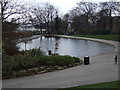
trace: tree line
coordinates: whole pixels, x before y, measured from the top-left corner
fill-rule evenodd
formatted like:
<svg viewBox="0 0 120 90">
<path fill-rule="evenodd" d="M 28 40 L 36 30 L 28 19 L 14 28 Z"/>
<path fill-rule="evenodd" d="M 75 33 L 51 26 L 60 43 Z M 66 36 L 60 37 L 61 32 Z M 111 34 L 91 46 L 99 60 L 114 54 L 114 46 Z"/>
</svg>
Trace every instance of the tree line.
<svg viewBox="0 0 120 90">
<path fill-rule="evenodd" d="M 120 22 L 119 9 L 120 3 L 118 2 L 103 2 L 99 3 L 87 2 L 82 1 L 82 2 L 77 3 L 75 7 L 62 17 L 59 16 L 59 10 L 55 7 L 52 5 L 48 3 L 40 3 L 39 5 L 35 6 L 31 6 L 26 3 L 20 3 L 14 0 L 2 0 L 1 4 L 1 8 L 2 18 L 3 28 L 2 26 L 3 31 L 16 31 L 19 26 L 23 27 L 24 29 L 31 26 L 36 28 L 40 30 L 41 34 L 42 33 L 42 29 L 46 29 L 46 33 L 49 34 L 94 34 L 117 34 L 120 28 Z"/>
<path fill-rule="evenodd" d="M 74 33 L 81 34 L 109 34 L 118 33 L 119 28 L 120 30 L 119 24 L 120 24 L 119 20 L 120 18 L 118 14 L 119 14 L 119 9 L 120 3 L 118 2 L 103 2 L 99 3 L 85 2 L 79 2 L 75 8 L 69 12 L 70 21 L 73 29 L 76 32 Z"/>
</svg>

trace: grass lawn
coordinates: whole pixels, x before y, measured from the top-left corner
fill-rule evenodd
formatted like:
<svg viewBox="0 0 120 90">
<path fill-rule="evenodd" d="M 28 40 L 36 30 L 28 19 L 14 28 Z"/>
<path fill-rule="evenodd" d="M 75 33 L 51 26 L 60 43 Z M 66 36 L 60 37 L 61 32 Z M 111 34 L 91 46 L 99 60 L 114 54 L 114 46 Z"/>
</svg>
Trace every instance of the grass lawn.
<svg viewBox="0 0 120 90">
<path fill-rule="evenodd" d="M 114 81 L 110 82 L 106 82 L 97 84 L 86 85 L 73 87 L 71 88 L 64 88 L 59 90 L 69 90 L 67 89 L 72 90 L 76 90 L 77 88 L 77 90 L 81 88 L 118 88 L 119 85 L 120 87 L 120 81 Z"/>
<path fill-rule="evenodd" d="M 73 35 L 71 36 L 82 37 L 95 38 L 101 39 L 110 40 L 118 41 L 119 40 L 118 35 Z"/>
</svg>

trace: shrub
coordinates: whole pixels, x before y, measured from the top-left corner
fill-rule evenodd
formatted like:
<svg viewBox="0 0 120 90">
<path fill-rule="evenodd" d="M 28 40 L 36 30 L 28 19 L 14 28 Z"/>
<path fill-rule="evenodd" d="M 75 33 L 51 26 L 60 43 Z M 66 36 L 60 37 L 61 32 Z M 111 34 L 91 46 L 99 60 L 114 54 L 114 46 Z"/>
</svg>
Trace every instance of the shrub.
<svg viewBox="0 0 120 90">
<path fill-rule="evenodd" d="M 2 47 L 7 55 L 13 56 L 14 55 L 19 54 L 20 51 L 17 49 L 19 49 L 14 43 L 8 42 L 3 42 Z"/>
<path fill-rule="evenodd" d="M 3 49 L 3 63 L 2 61 L 3 65 L 3 69 L 2 67 L 3 71 L 3 76 L 9 75 L 7 76 L 12 75 L 10 74 L 14 71 L 17 71 L 26 69 L 34 67 L 45 66 L 56 66 L 56 65 L 58 66 L 62 66 L 67 65 L 67 66 L 71 64 L 72 65 L 76 63 L 76 62 L 80 62 L 79 58 L 68 56 L 47 56 L 43 55 L 42 51 L 40 49 L 40 47 L 37 51 L 37 49 L 33 49 L 28 51 L 23 55 L 18 55 L 10 56 L 5 53 Z"/>
<path fill-rule="evenodd" d="M 37 55 L 44 55 L 44 52 L 40 49 L 42 48 L 37 48 L 29 50 L 25 53 L 30 53 L 32 56 Z"/>
<path fill-rule="evenodd" d="M 74 58 L 70 56 L 52 56 L 55 61 L 55 65 L 62 66 L 72 64 L 76 63 L 75 62 Z"/>
<path fill-rule="evenodd" d="M 76 57 L 73 57 L 75 61 L 75 63 L 79 63 L 80 61 L 80 59 Z"/>
</svg>

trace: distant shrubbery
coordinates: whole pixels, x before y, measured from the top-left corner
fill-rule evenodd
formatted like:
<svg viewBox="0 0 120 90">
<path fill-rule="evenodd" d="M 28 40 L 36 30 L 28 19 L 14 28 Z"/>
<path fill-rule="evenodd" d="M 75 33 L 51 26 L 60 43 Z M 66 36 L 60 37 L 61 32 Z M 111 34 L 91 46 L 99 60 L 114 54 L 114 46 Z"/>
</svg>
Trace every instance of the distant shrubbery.
<svg viewBox="0 0 120 90">
<path fill-rule="evenodd" d="M 40 35 L 42 33 L 39 31 L 33 31 L 33 33 L 32 31 L 33 35 Z"/>
<path fill-rule="evenodd" d="M 66 65 L 67 66 L 71 64 L 72 65 L 76 64 L 74 63 L 78 63 L 80 62 L 79 58 L 67 56 L 58 56 L 60 55 L 52 56 L 45 56 L 41 50 L 40 51 L 40 47 L 39 49 L 33 49 L 25 52 L 24 55 L 19 54 L 17 55 L 11 56 L 7 55 L 3 50 L 3 63 L 2 61 L 3 65 L 2 63 L 3 67 L 2 68 L 3 72 L 3 76 L 11 75 L 13 71 L 17 71 L 26 69 L 31 68 L 33 68 L 43 66 L 62 66 Z"/>
<path fill-rule="evenodd" d="M 3 39 L 8 38 L 12 38 L 10 39 L 14 38 L 12 39 L 18 38 L 31 37 L 33 33 L 31 32 L 2 32 L 2 35 Z"/>
</svg>

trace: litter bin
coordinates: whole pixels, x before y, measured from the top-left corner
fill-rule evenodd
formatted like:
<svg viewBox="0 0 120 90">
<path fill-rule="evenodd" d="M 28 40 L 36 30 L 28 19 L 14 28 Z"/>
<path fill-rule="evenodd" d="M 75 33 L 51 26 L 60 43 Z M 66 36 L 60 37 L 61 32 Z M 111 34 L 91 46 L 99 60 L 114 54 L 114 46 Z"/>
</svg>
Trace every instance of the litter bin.
<svg viewBox="0 0 120 90">
<path fill-rule="evenodd" d="M 85 56 L 84 59 L 84 65 L 88 65 L 89 63 L 89 56 Z"/>
<path fill-rule="evenodd" d="M 48 52 L 48 55 L 51 55 L 52 53 L 50 49 Z"/>
</svg>

